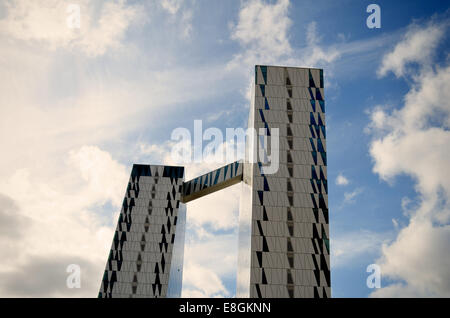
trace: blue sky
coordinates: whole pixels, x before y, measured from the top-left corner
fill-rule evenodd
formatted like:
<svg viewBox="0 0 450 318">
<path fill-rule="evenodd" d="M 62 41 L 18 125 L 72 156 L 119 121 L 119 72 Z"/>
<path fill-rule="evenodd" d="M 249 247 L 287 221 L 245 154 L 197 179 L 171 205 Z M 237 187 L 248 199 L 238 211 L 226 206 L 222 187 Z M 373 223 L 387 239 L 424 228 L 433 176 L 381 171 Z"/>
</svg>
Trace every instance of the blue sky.
<svg viewBox="0 0 450 318">
<path fill-rule="evenodd" d="M 5 296 L 96 296 L 130 169 L 133 163 L 172 164 L 170 135 L 177 126 L 193 129 L 194 120 L 202 119 L 204 128 L 246 128 L 249 105 L 249 89 L 255 63 L 324 68 L 325 83 L 332 274 L 333 297 L 404 296 L 449 296 L 450 191 L 448 162 L 450 158 L 449 49 L 449 11 L 445 1 L 376 1 L 381 9 L 381 29 L 368 29 L 366 7 L 373 1 L 171 1 L 72 1 L 80 7 L 80 29 L 67 26 L 67 1 L 10 1 L 0 3 L 0 46 L 1 142 L 4 153 L 0 163 L 0 186 L 1 250 L 8 260 L 0 262 L 0 295 Z M 239 189 L 237 185 L 189 204 L 183 296 L 232 297 L 235 291 Z M 80 264 L 82 271 L 82 289 L 66 289 L 66 265 Z M 366 287 L 366 267 L 370 264 L 380 264 L 383 287 L 377 290 Z M 224 163 L 187 164 L 187 179 Z"/>
</svg>

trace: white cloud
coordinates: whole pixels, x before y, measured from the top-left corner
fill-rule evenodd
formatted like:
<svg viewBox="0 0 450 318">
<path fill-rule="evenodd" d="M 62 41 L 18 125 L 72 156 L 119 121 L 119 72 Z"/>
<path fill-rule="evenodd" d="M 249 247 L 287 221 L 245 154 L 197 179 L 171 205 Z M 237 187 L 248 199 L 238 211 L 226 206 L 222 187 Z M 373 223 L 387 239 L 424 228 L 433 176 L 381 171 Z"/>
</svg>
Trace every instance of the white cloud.
<svg viewBox="0 0 450 318">
<path fill-rule="evenodd" d="M 18 170 L 10 177 L 5 179 L 0 188 L 0 192 L 13 199 L 18 208 L 18 217 L 27 219 L 26 231 L 21 232 L 20 240 L 4 239 L 0 249 L 10 256 L 2 262 L 0 268 L 0 275 L 14 276 L 18 280 L 26 280 L 26 268 L 32 267 L 31 263 L 38 258 L 46 265 L 53 259 L 53 270 L 65 273 L 66 266 L 72 263 L 80 263 L 83 279 L 90 282 L 76 292 L 65 288 L 65 281 L 55 281 L 60 278 L 66 279 L 64 274 L 53 276 L 54 281 L 49 283 L 59 287 L 49 290 L 43 288 L 40 294 L 27 294 L 26 290 L 34 290 L 46 282 L 40 280 L 16 285 L 11 281 L 13 291 L 3 284 L 0 293 L 4 296 L 25 295 L 38 295 L 42 297 L 73 296 L 93 297 L 98 290 L 105 261 L 104 257 L 110 247 L 113 230 L 110 225 L 112 221 L 110 215 L 102 215 L 95 211 L 96 207 L 109 203 L 119 212 L 120 202 L 129 173 L 124 166 L 119 164 L 106 152 L 94 146 L 86 146 L 69 152 L 59 166 L 41 166 L 39 177 L 28 168 Z M 52 279 L 50 271 L 45 279 Z M 65 170 L 64 174 L 58 173 Z"/>
<path fill-rule="evenodd" d="M 228 231 L 218 235 L 213 232 L 205 230 L 201 235 L 198 235 L 198 231 L 191 232 L 192 235 L 187 239 L 188 244 L 185 249 L 185 253 L 192 255 L 192 259 L 196 263 L 202 264 L 206 267 L 212 268 L 219 275 L 228 275 L 233 273 L 236 269 L 236 265 L 237 259 L 236 254 L 232 253 L 237 246 L 238 237 L 237 236 L 237 231 Z M 214 251 L 215 257 L 211 258 L 211 251 Z"/>
<path fill-rule="evenodd" d="M 237 226 L 239 206 L 240 192 L 241 189 L 239 184 L 211 194 L 203 198 L 187 203 L 187 207 L 189 215 L 188 218 L 195 226 L 199 226 L 207 224 L 211 225 L 213 229 L 217 230 L 220 229 L 229 229 Z"/>
<path fill-rule="evenodd" d="M 262 1 L 256 0 L 243 3 L 240 11 L 238 24 L 232 28 L 231 38 L 238 41 L 244 47 L 253 52 L 258 57 L 271 59 L 289 55 L 291 54 L 292 50 L 288 37 L 288 30 L 292 23 L 288 16 L 289 0 L 280 0 L 273 4 L 268 4 Z"/>
<path fill-rule="evenodd" d="M 289 41 L 288 34 L 292 22 L 288 15 L 289 0 L 280 0 L 273 4 L 268 3 L 262 0 L 251 0 L 253 1 L 242 2 L 237 24 L 230 23 L 231 32 L 230 37 L 241 45 L 241 49 L 238 53 L 234 54 L 232 59 L 227 63 L 227 70 L 232 70 L 235 72 L 242 72 L 246 79 L 246 89 L 240 92 L 246 96 L 247 100 L 251 101 L 251 89 L 253 81 L 254 65 L 286 65 L 285 61 L 290 58 L 293 50 Z"/>
<path fill-rule="evenodd" d="M 193 17 L 193 10 L 186 8 L 184 1 L 180 0 L 164 0 L 159 3 L 165 11 L 170 15 L 170 22 L 175 24 L 179 30 L 178 34 L 179 33 L 183 39 L 189 39 L 192 33 L 193 29 L 192 21 Z"/>
<path fill-rule="evenodd" d="M 337 177 L 335 182 L 337 185 L 344 186 L 349 184 L 349 180 L 342 174 L 340 173 Z"/>
<path fill-rule="evenodd" d="M 188 215 L 188 222 L 199 229 L 203 226 L 210 226 L 215 230 L 226 229 L 230 229 L 237 226 L 240 195 L 240 185 L 235 185 L 191 202 L 187 203 Z M 188 180 L 214 170 L 234 161 L 227 162 L 225 157 L 217 156 L 213 153 L 204 156 L 202 163 L 190 162 L 180 162 L 173 158 L 171 153 L 172 149 L 176 143 L 172 141 L 168 141 L 161 145 L 140 143 L 140 148 L 143 159 L 150 162 L 163 162 L 167 165 L 178 165 L 182 164 L 185 168 L 185 179 Z M 230 142 L 223 142 L 217 149 L 217 153 L 229 153 L 234 150 L 237 144 Z M 189 141 L 184 147 L 193 153 L 193 145 Z M 237 154 L 236 160 L 240 159 L 243 154 Z M 216 158 L 221 160 L 215 160 Z"/>
<path fill-rule="evenodd" d="M 394 228 L 397 229 L 399 228 L 399 224 L 398 219 L 397 221 L 394 217 L 392 220 L 392 221 Z"/>
<path fill-rule="evenodd" d="M 193 27 L 192 23 L 193 17 L 193 11 L 191 10 L 184 10 L 181 17 L 180 21 L 182 30 L 182 34 L 181 32 L 183 38 L 186 39 L 190 38 L 191 35 L 193 31 Z"/>
<path fill-rule="evenodd" d="M 405 38 L 384 58 L 381 73 L 393 70 L 396 75 L 410 75 L 411 88 L 404 98 L 404 103 L 401 108 L 389 112 L 378 106 L 371 115 L 372 122 L 368 127 L 374 138 L 370 146 L 370 153 L 374 161 L 373 171 L 384 180 L 392 180 L 396 175 L 406 174 L 414 180 L 418 203 L 412 207 L 408 205 L 409 199 L 401 201 L 409 221 L 408 225 L 401 228 L 394 243 L 383 245 L 382 256 L 379 261 L 383 276 L 395 280 L 394 283 L 374 292 L 372 296 L 450 296 L 450 258 L 447 245 L 450 239 L 450 171 L 447 166 L 450 161 L 450 65 L 441 65 L 435 64 L 431 67 L 441 33 L 448 29 L 446 24 L 430 24 L 422 30 L 416 26 L 410 30 Z M 418 62 L 420 67 L 405 72 L 406 65 L 411 62 Z"/>
<path fill-rule="evenodd" d="M 326 65 L 332 63 L 341 55 L 337 49 L 333 48 L 326 49 L 320 46 L 321 37 L 317 30 L 317 23 L 314 21 L 308 25 L 307 30 L 307 47 L 305 48 L 301 58 L 299 60 L 300 65 L 307 67 L 317 67 L 321 65 Z"/>
<path fill-rule="evenodd" d="M 435 226 L 429 221 L 413 218 L 408 226 L 401 230 L 395 242 L 390 245 L 384 244 L 382 250 L 382 258 L 376 262 L 381 263 L 381 271 L 382 277 L 385 275 L 396 282 L 374 292 L 371 296 L 378 297 L 450 297 L 450 258 L 447 253 L 450 240 L 450 225 L 439 226 Z"/>
<path fill-rule="evenodd" d="M 183 280 L 183 284 L 187 284 L 183 288 L 182 297 L 191 298 L 227 297 L 229 292 L 227 291 L 218 275 L 210 269 L 204 267 L 200 264 L 193 264 L 185 261 L 184 265 Z"/>
<path fill-rule="evenodd" d="M 306 39 L 307 45 L 302 48 L 293 48 L 290 42 L 289 33 L 292 21 L 289 15 L 289 10 L 290 4 L 289 0 L 280 0 L 272 4 L 266 2 L 261 0 L 252 0 L 242 4 L 237 24 L 231 26 L 231 39 L 235 40 L 239 42 L 243 50 L 239 53 L 235 55 L 228 65 L 229 68 L 238 68 L 244 66 L 248 68 L 257 64 L 265 64 L 290 65 L 306 67 L 317 67 L 320 65 L 326 65 L 336 60 L 339 56 L 338 50 L 332 48 L 326 49 L 319 45 L 321 38 L 317 30 L 317 23 L 314 21 L 307 26 Z"/>
<path fill-rule="evenodd" d="M 114 160 L 109 153 L 105 152 L 94 146 L 84 146 L 79 149 L 70 151 L 68 161 L 69 167 L 75 169 L 80 172 L 82 178 L 87 184 L 86 193 L 95 198 L 95 202 L 106 203 L 109 199 L 115 207 L 119 207 L 122 202 L 122 197 L 124 193 L 124 186 L 128 178 L 128 172 L 125 167 Z"/>
<path fill-rule="evenodd" d="M 381 245 L 391 239 L 391 233 L 378 233 L 366 230 L 362 230 L 360 231 L 347 233 L 342 235 L 336 235 L 331 242 L 331 260 L 333 268 L 347 266 L 359 259 L 364 255 L 373 256 L 378 256 L 380 253 Z"/>
<path fill-rule="evenodd" d="M 0 217 L 4 217 L 17 229 L 3 232 L 10 234 L 0 241 L 0 251 L 5 258 L 0 267 L 1 281 L 0 294 L 4 296 L 36 296 L 47 297 L 68 296 L 96 297 L 130 170 L 118 160 L 122 154 L 127 161 L 134 155 L 128 150 L 136 146 L 132 140 L 125 138 L 129 132 L 148 124 L 148 119 L 156 109 L 197 98 L 203 97 L 194 87 L 176 88 L 181 83 L 203 86 L 191 80 L 195 73 L 188 69 L 153 71 L 140 52 L 117 51 L 112 61 L 103 55 L 106 51 L 120 46 L 124 33 L 134 21 L 136 6 L 120 1 L 105 3 L 95 11 L 85 11 L 85 2 L 81 2 L 81 33 L 75 36 L 66 34 L 65 7 L 48 2 L 9 2 L 6 14 L 1 20 L 0 93 L 2 97 L 0 111 L 0 142 L 5 150 L 0 161 L 0 175 L 3 181 L 0 187 Z M 82 288 L 70 290 L 65 287 L 66 265 L 78 262 L 82 271 Z M 32 269 L 38 274 L 45 267 L 49 268 L 40 278 L 26 283 L 16 283 L 16 279 L 26 281 L 30 278 L 28 271 Z M 211 82 L 211 64 L 199 78 Z M 85 38 L 83 28 L 95 21 L 95 30 L 91 29 Z M 129 56 L 139 60 L 141 69 L 134 68 Z M 122 152 L 115 147 L 126 142 L 126 150 Z M 104 143 L 109 144 L 113 152 L 105 151 Z M 58 23 L 63 23 L 63 27 L 57 27 Z M 100 58 L 89 59 L 94 55 Z"/>
<path fill-rule="evenodd" d="M 162 7 L 166 10 L 171 14 L 176 14 L 180 8 L 182 4 L 183 1 L 181 0 L 162 0 L 160 3 Z"/>
<path fill-rule="evenodd" d="M 28 224 L 27 230 L 11 233 L 20 239 L 1 239 L 0 251 L 9 258 L 0 265 L 0 276 L 9 278 L 0 290 L 1 295 L 74 296 L 96 296 L 119 209 L 118 202 L 123 196 L 129 169 L 122 163 L 138 156 L 131 149 L 142 147 L 139 159 L 163 158 L 160 163 L 171 164 L 163 147 L 134 143 L 129 134 L 138 132 L 156 114 L 163 120 L 162 110 L 169 111 L 171 105 L 209 98 L 234 88 L 224 84 L 223 66 L 211 65 L 165 69 L 165 65 L 152 65 L 153 51 L 140 52 L 124 40 L 126 33 L 143 20 L 141 7 L 124 1 L 109 1 L 102 4 L 78 0 L 81 7 L 81 29 L 67 29 L 66 24 L 66 6 L 56 1 L 11 1 L 0 21 L 1 52 L 0 93 L 2 97 L 0 112 L 0 142 L 6 151 L 2 153 L 0 168 L 2 203 L 1 213 L 17 224 Z M 261 1 L 243 3 L 238 22 L 231 32 L 245 32 L 235 38 L 243 47 L 233 61 L 246 64 L 242 69 L 252 71 L 251 64 L 269 63 L 302 65 L 310 53 L 310 64 L 318 57 L 327 63 L 338 58 L 311 36 L 318 33 L 313 23 L 307 31 L 310 38 L 307 48 L 295 49 L 289 41 L 289 28 L 292 22 L 288 15 L 288 0 L 272 4 Z M 233 239 L 211 230 L 230 230 L 237 225 L 237 190 L 230 188 L 222 192 L 220 213 L 211 213 L 211 205 L 208 200 L 199 200 L 191 221 L 197 227 L 193 232 L 207 243 L 186 245 L 187 277 L 200 277 L 195 284 L 191 281 L 187 292 L 198 295 L 230 296 L 232 292 L 224 290 L 224 281 L 235 269 L 234 263 L 237 255 Z M 44 275 L 30 285 L 14 284 L 15 280 L 26 278 L 35 261 L 37 273 L 48 265 L 56 271 L 69 262 L 79 262 L 82 267 L 82 275 L 92 283 L 77 291 L 56 287 L 39 291 L 49 276 Z M 225 163 L 188 165 L 186 179 L 219 167 Z M 171 13 L 173 19 L 183 20 L 187 26 L 192 25 L 193 11 L 186 10 L 181 6 Z M 264 27 L 269 36 L 256 30 L 249 42 L 238 39 L 264 20 L 270 22 Z M 202 249 L 224 251 L 207 265 L 208 253 L 201 253 Z M 65 277 L 65 273 L 52 277 L 56 280 Z M 193 30 L 188 27 L 185 35 L 190 36 Z M 15 220 L 9 218 L 12 213 L 18 214 Z M 164 54 L 171 55 L 164 46 Z M 259 19 L 261 14 L 269 19 Z M 198 264 L 200 272 L 194 273 Z M 124 144 L 126 149 L 117 149 Z"/>
<path fill-rule="evenodd" d="M 344 204 L 350 204 L 355 202 L 355 198 L 360 194 L 362 193 L 362 189 L 361 188 L 357 188 L 350 192 L 345 192 L 344 195 Z"/>
<path fill-rule="evenodd" d="M 237 232 L 235 231 L 229 234 L 216 234 L 209 232 L 205 232 L 200 236 L 191 232 L 191 237 L 187 240 L 185 250 L 185 263 L 186 269 L 183 273 L 183 290 L 182 297 L 230 297 L 232 292 L 226 288 L 223 282 L 224 278 L 230 278 L 234 277 L 237 265 Z M 213 253 L 216 257 L 210 257 Z"/>
<path fill-rule="evenodd" d="M 244 93 L 248 100 L 250 100 L 250 90 L 253 79 L 253 69 L 255 65 L 287 65 L 306 67 L 318 67 L 329 65 L 337 59 L 340 55 L 336 49 L 332 48 L 325 48 L 320 45 L 320 38 L 318 34 L 316 22 L 312 22 L 308 26 L 306 34 L 307 46 L 300 48 L 296 48 L 292 47 L 289 37 L 289 32 L 293 22 L 289 16 L 289 10 L 290 4 L 289 0 L 280 0 L 272 4 L 262 0 L 253 0 L 251 1 L 243 2 L 239 14 L 238 22 L 235 24 L 231 24 L 231 39 L 237 41 L 241 46 L 241 51 L 233 56 L 227 67 L 228 70 L 238 71 L 242 72 L 246 75 L 248 86 Z M 327 74 L 330 76 L 331 72 Z"/>
<path fill-rule="evenodd" d="M 440 24 L 436 24 L 430 23 L 427 27 L 423 28 L 417 25 L 410 26 L 405 35 L 402 41 L 398 43 L 392 51 L 383 57 L 382 64 L 378 70 L 378 76 L 385 76 L 390 70 L 398 77 L 403 76 L 406 70 L 407 65 L 411 63 L 417 63 L 423 66 L 431 64 L 431 59 L 439 42 L 444 34 L 445 26 Z"/>
<path fill-rule="evenodd" d="M 92 297 L 94 290 L 98 290 L 99 285 L 98 276 L 100 270 L 87 259 L 74 255 L 68 256 L 57 254 L 55 255 L 36 255 L 29 257 L 25 263 L 20 262 L 16 263 L 13 270 L 5 272 L 0 270 L 0 279 L 2 283 L 1 290 L 2 297 L 62 297 Z M 66 281 L 69 274 L 66 271 L 68 264 L 75 264 L 80 266 L 80 288 L 67 288 Z"/>
<path fill-rule="evenodd" d="M 370 152 L 375 161 L 374 172 L 378 173 L 383 179 L 387 180 L 399 174 L 404 173 L 415 177 L 417 181 L 416 189 L 426 197 L 434 196 L 441 189 L 448 194 L 450 190 L 449 172 L 447 168 L 447 164 L 450 154 L 448 146 L 450 141 L 450 135 L 448 131 L 450 120 L 450 106 L 448 102 L 450 95 L 448 85 L 450 78 L 450 66 L 438 67 L 436 72 L 421 74 L 421 79 L 411 89 L 405 97 L 405 104 L 401 109 L 395 110 L 390 114 L 380 109 L 376 109 L 372 115 L 371 129 L 375 133 L 385 132 L 382 137 L 372 140 Z"/>
<path fill-rule="evenodd" d="M 14 38 L 18 40 L 42 44 L 53 50 L 60 48 L 77 49 L 89 56 L 103 55 L 109 48 L 116 48 L 120 46 L 120 42 L 129 27 L 142 19 L 140 7 L 136 5 L 129 5 L 123 0 L 109 1 L 98 6 L 91 2 L 84 0 L 76 2 L 80 9 L 80 28 L 74 28 L 68 27 L 67 21 L 71 18 L 72 12 L 67 11 L 70 3 L 52 0 L 38 1 L 15 0 L 5 4 L 7 12 L 6 17 L 0 20 L 0 33 Z"/>
</svg>

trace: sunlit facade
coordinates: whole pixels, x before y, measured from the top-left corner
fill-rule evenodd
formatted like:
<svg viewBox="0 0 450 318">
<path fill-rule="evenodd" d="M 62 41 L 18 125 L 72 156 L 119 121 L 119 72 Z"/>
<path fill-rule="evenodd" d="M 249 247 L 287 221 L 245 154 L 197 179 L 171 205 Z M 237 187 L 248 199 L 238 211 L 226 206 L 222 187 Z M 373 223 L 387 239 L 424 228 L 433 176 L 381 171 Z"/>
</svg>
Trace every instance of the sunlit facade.
<svg viewBox="0 0 450 318">
<path fill-rule="evenodd" d="M 256 141 L 260 144 L 261 140 L 247 140 L 247 147 L 240 206 L 239 253 L 237 279 L 237 297 L 280 298 L 297 298 L 330 297 L 330 265 L 328 197 L 325 116 L 323 70 L 317 69 L 265 66 L 255 66 L 255 81 L 248 126 L 253 128 L 266 130 L 269 136 L 278 128 L 279 140 L 277 148 L 270 144 L 265 146 L 268 155 L 278 152 L 279 166 L 277 173 L 263 173 L 264 163 L 258 158 L 257 163 L 251 164 L 252 150 Z"/>
<path fill-rule="evenodd" d="M 330 256 L 325 111 L 323 70 L 319 69 L 267 66 L 256 66 L 254 86 L 249 118 L 249 128 L 264 129 L 267 138 L 256 136 L 246 140 L 246 159 L 234 162 L 184 183 L 184 167 L 145 165 L 134 165 L 132 171 L 98 297 L 181 297 L 186 211 L 185 203 L 240 182 L 242 187 L 239 220 L 239 241 L 236 297 L 266 298 L 294 298 L 331 297 L 330 280 Z M 275 157 L 278 162 L 276 171 L 263 170 Z M 264 148 L 263 158 L 256 156 L 254 149 Z M 276 132 L 278 136 L 277 143 L 272 142 Z"/>
</svg>

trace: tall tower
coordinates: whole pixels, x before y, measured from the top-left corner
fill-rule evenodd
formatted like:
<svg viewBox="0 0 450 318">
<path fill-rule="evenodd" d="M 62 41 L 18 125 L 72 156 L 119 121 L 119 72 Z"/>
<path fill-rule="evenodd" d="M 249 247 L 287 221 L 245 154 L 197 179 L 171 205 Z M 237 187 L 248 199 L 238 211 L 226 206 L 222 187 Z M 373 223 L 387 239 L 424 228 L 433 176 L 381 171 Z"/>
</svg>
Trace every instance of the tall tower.
<svg viewBox="0 0 450 318">
<path fill-rule="evenodd" d="M 237 288 L 237 297 L 261 297 L 265 298 L 278 297 L 331 297 L 330 282 L 329 231 L 325 115 L 323 70 L 319 69 L 267 66 L 255 66 L 255 82 L 249 120 L 249 127 L 266 129 L 268 139 L 278 129 L 279 139 L 278 145 L 266 141 L 265 149 L 273 161 L 278 151 L 279 167 L 275 173 L 265 173 L 263 159 L 259 155 L 254 164 L 249 158 L 255 143 L 259 145 L 264 141 L 260 136 L 255 140 L 247 141 L 247 157 L 245 163 L 241 199 Z"/>
<path fill-rule="evenodd" d="M 126 192 L 105 270 L 99 293 L 99 298 L 181 297 L 181 292 L 186 212 L 185 205 L 180 203 L 182 186 L 184 178 L 184 168 L 180 167 L 134 164 L 132 170 Z"/>
<path fill-rule="evenodd" d="M 330 280 L 330 258 L 326 141 L 323 69 L 270 66 L 256 66 L 252 100 L 249 114 L 248 129 L 256 133 L 247 135 L 245 160 L 231 163 L 188 181 L 184 182 L 184 167 L 146 165 L 133 165 L 131 174 L 100 289 L 99 297 L 180 297 L 181 291 L 186 211 L 185 203 L 196 199 L 242 181 L 239 221 L 239 239 L 237 285 L 237 297 L 268 298 L 294 298 L 331 297 Z"/>
</svg>

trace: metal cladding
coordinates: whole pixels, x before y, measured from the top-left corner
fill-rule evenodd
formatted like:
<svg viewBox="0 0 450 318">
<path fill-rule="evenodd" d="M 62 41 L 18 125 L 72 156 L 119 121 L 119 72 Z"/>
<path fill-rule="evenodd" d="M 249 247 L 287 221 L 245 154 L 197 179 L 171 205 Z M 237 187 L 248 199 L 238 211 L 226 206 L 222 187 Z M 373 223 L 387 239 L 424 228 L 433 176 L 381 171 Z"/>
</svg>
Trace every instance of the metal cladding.
<svg viewBox="0 0 450 318">
<path fill-rule="evenodd" d="M 135 164 L 132 169 L 121 211 L 99 293 L 99 297 L 103 298 L 122 297 L 165 297 L 169 296 L 180 297 L 181 293 L 181 286 L 184 240 L 185 209 L 184 205 L 180 205 L 181 191 L 184 175 L 184 167 L 177 167 Z M 172 263 L 173 258 L 176 262 Z M 172 255 L 177 251 L 176 255 Z"/>
<path fill-rule="evenodd" d="M 257 65 L 255 69 L 255 79 L 249 118 L 249 128 L 265 129 L 267 139 L 246 140 L 246 160 L 234 162 L 184 183 L 184 167 L 148 165 L 133 165 L 132 170 L 99 293 L 99 297 L 181 297 L 186 209 L 185 203 L 241 182 L 242 187 L 239 220 L 239 249 L 236 297 L 267 298 L 331 298 L 330 255 L 325 110 L 323 69 Z M 277 154 L 277 170 L 269 173 L 264 168 L 267 164 L 266 159 L 251 160 L 249 154 L 263 143 L 267 154 Z M 272 136 L 277 136 L 277 143 L 272 143 Z"/>
<path fill-rule="evenodd" d="M 187 182 L 183 183 L 182 202 L 185 203 L 195 199 L 222 189 L 237 183 L 241 182 L 243 174 L 243 162 L 237 161 L 193 179 Z"/>
<path fill-rule="evenodd" d="M 261 168 L 265 165 L 260 160 L 256 163 L 245 162 L 249 167 L 244 169 L 244 184 L 241 198 L 238 277 L 237 284 L 237 297 L 294 298 L 330 297 L 330 262 L 327 169 L 325 122 L 325 108 L 323 84 L 323 70 L 313 69 L 267 66 L 256 66 L 254 91 L 248 127 L 266 128 L 269 136 L 274 128 L 279 130 L 279 144 L 277 149 L 267 149 L 269 153 L 275 151 L 279 151 L 279 167 L 277 173 L 265 174 Z"/>
</svg>

